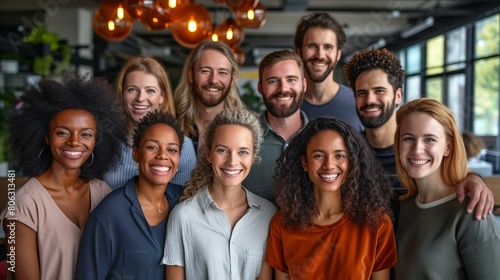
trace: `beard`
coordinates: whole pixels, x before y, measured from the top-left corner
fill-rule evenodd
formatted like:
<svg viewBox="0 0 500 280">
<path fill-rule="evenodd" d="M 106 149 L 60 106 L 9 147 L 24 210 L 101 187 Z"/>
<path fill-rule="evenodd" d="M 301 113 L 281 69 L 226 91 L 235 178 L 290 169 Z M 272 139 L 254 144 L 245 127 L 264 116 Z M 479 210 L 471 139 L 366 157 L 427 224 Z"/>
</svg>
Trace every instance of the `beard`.
<svg viewBox="0 0 500 280">
<path fill-rule="evenodd" d="M 204 106 L 209 107 L 214 107 L 222 103 L 228 95 L 231 89 L 232 77 L 229 83 L 230 86 L 227 88 L 223 85 L 221 86 L 208 83 L 205 85 L 199 86 L 195 79 L 193 82 L 192 89 L 196 97 Z M 219 90 L 221 94 L 219 95 L 211 95 L 207 96 L 202 93 L 202 89 L 206 89 L 208 92 L 208 88 L 215 88 Z"/>
<path fill-rule="evenodd" d="M 332 63 L 329 59 L 325 60 L 320 60 L 311 58 L 306 61 L 304 61 L 305 69 L 307 74 L 312 81 L 316 83 L 320 83 L 324 81 L 333 71 L 337 64 L 337 61 L 336 61 Z M 314 62 L 325 63 L 329 66 L 323 74 L 315 74 L 309 67 L 308 61 L 309 62 L 313 63 Z"/>
<path fill-rule="evenodd" d="M 299 110 L 303 102 L 304 97 L 304 93 L 298 94 L 292 91 L 281 93 L 277 93 L 272 95 L 267 98 L 263 98 L 266 107 L 270 114 L 278 118 L 283 118 L 288 117 L 292 115 Z M 275 105 L 272 101 L 277 98 L 283 97 L 290 96 L 293 101 L 290 106 L 280 105 Z"/>
<path fill-rule="evenodd" d="M 382 126 L 390 119 L 394 112 L 396 107 L 395 101 L 395 97 L 387 108 L 385 105 L 368 104 L 362 107 L 358 110 L 356 110 L 357 113 L 360 119 L 365 128 L 378 128 Z M 382 113 L 380 116 L 376 117 L 363 117 L 360 113 L 361 110 L 362 112 L 365 108 L 369 108 L 370 107 L 378 107 L 382 109 Z"/>
</svg>

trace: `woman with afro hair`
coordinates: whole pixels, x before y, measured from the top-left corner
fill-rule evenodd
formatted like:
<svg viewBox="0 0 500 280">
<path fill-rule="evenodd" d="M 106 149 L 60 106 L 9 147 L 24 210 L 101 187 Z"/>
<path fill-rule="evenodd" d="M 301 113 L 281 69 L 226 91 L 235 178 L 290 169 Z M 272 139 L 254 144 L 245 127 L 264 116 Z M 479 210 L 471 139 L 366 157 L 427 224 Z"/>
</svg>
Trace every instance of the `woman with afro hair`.
<svg viewBox="0 0 500 280">
<path fill-rule="evenodd" d="M 123 127 L 118 104 L 115 100 L 113 89 L 105 80 L 64 74 L 62 83 L 52 80 L 41 80 L 37 86 L 27 91 L 21 99 L 23 104 L 18 111 L 14 112 L 10 120 L 10 137 L 8 143 L 14 159 L 25 175 L 31 177 L 15 194 L 15 209 L 4 210 L 1 217 L 7 236 L 15 236 L 15 267 L 10 268 L 16 279 L 73 279 L 82 231 L 90 213 L 110 190 L 109 186 L 103 181 L 97 179 L 120 158 L 120 145 L 125 139 Z"/>
<path fill-rule="evenodd" d="M 275 269 L 277 279 L 389 279 L 389 268 L 396 264 L 396 246 L 391 219 L 390 202 L 391 185 L 362 135 L 344 121 L 336 118 L 317 118 L 307 124 L 301 132 L 293 138 L 290 144 L 280 157 L 275 171 L 274 184 L 280 210 L 272 219 L 269 232 L 265 261 Z"/>
</svg>

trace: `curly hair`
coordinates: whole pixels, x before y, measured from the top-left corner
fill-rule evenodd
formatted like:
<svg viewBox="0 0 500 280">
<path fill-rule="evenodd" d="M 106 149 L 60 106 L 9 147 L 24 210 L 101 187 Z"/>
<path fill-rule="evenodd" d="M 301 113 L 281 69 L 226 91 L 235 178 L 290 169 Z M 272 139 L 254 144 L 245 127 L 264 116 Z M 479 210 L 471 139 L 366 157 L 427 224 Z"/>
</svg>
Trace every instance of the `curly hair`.
<svg viewBox="0 0 500 280">
<path fill-rule="evenodd" d="M 400 179 L 407 192 L 407 193 L 400 197 L 401 201 L 415 195 L 418 191 L 415 181 L 408 173 L 402 164 L 399 154 L 399 144 L 401 140 L 401 125 L 407 116 L 414 112 L 419 112 L 427 114 L 436 120 L 441 124 L 448 139 L 452 141 L 453 148 L 449 156 L 443 158 L 441 165 L 441 174 L 445 183 L 451 185 L 457 185 L 466 177 L 468 172 L 466 150 L 462 140 L 460 131 L 457 125 L 452 111 L 442 103 L 436 100 L 428 98 L 419 98 L 411 101 L 405 104 L 397 111 L 396 115 L 397 127 L 394 140 L 395 145 L 396 163 L 396 168 Z"/>
<path fill-rule="evenodd" d="M 137 71 L 143 72 L 155 76 L 161 89 L 164 101 L 159 107 L 160 110 L 175 115 L 176 113 L 171 86 L 165 69 L 160 61 L 152 57 L 142 55 L 133 57 L 127 61 L 127 62 L 121 69 L 117 77 L 115 84 L 117 97 L 121 100 L 123 100 L 123 90 L 127 75 L 132 72 Z"/>
<path fill-rule="evenodd" d="M 210 40 L 206 40 L 193 49 L 185 62 L 179 83 L 174 93 L 175 106 L 177 110 L 177 117 L 181 124 L 182 129 L 187 136 L 197 135 L 194 126 L 194 121 L 198 114 L 195 104 L 195 94 L 193 93 L 192 86 L 188 79 L 188 73 L 190 68 L 193 67 L 200 58 L 203 51 L 210 50 L 216 51 L 224 55 L 230 63 L 232 68 L 231 70 L 235 73 L 235 81 L 231 87 L 230 91 L 224 101 L 224 108 L 233 108 L 237 107 L 244 108 L 244 105 L 240 99 L 236 81 L 239 75 L 239 71 L 237 62 L 230 48 L 224 42 L 214 42 Z"/>
<path fill-rule="evenodd" d="M 294 44 L 296 49 L 302 50 L 303 46 L 303 40 L 305 34 L 309 28 L 317 27 L 325 29 L 329 29 L 333 31 L 336 35 L 337 39 L 337 47 L 340 51 L 342 49 L 346 41 L 346 35 L 342 26 L 342 25 L 327 13 L 323 12 L 317 12 L 302 17 L 298 24 L 294 38 Z"/>
<path fill-rule="evenodd" d="M 347 123 L 337 118 L 317 118 L 308 123 L 304 129 L 292 139 L 288 147 L 279 158 L 275 169 L 274 184 L 277 197 L 276 202 L 283 213 L 285 227 L 304 229 L 312 224 L 312 220 L 315 208 L 315 199 L 313 191 L 313 184 L 309 177 L 308 173 L 304 171 L 301 158 L 306 156 L 307 147 L 311 138 L 321 130 L 332 130 L 338 132 L 344 139 L 348 151 L 349 167 L 346 179 L 340 189 L 343 209 L 353 222 L 359 225 L 367 225 L 374 229 L 383 218 L 382 213 L 386 213 L 392 217 L 390 206 L 390 200 L 393 191 L 389 180 L 364 137 Z"/>
<path fill-rule="evenodd" d="M 248 128 L 252 134 L 252 142 L 254 154 L 254 163 L 258 163 L 261 159 L 259 155 L 261 145 L 263 141 L 263 129 L 260 120 L 251 112 L 243 108 L 229 108 L 219 112 L 209 126 L 205 135 L 205 148 L 209 150 L 212 148 L 213 142 L 217 128 L 224 125 L 239 125 Z M 209 163 L 205 154 L 201 152 L 197 160 L 197 164 L 192 173 L 192 178 L 186 184 L 180 201 L 183 201 L 192 197 L 201 189 L 212 184 L 214 179 L 214 174 L 211 163 Z"/>
<path fill-rule="evenodd" d="M 182 144 L 184 140 L 184 135 L 182 131 L 179 123 L 175 116 L 170 113 L 157 110 L 153 110 L 155 111 L 150 111 L 137 123 L 133 133 L 133 146 L 137 148 L 139 147 L 140 141 L 148 129 L 152 126 L 156 124 L 165 124 L 173 128 L 178 136 L 179 142 L 179 155 L 182 149 Z"/>
<path fill-rule="evenodd" d="M 62 83 L 53 80 L 45 79 L 40 81 L 37 86 L 30 89 L 21 97 L 22 107 L 11 115 L 9 126 L 10 134 L 8 142 L 14 161 L 19 164 L 24 174 L 28 176 L 37 176 L 49 169 L 53 160 L 53 156 L 46 147 L 45 137 L 48 132 L 50 122 L 58 112 L 69 109 L 85 110 L 93 115 L 96 123 L 96 130 L 95 146 L 93 150 L 93 160 L 92 165 L 90 157 L 80 168 L 80 177 L 86 181 L 101 177 L 108 170 L 121 158 L 120 145 L 125 139 L 123 120 L 119 105 L 114 95 L 114 90 L 105 79 L 81 77 L 65 72 Z"/>
<path fill-rule="evenodd" d="M 405 72 L 402 67 L 399 59 L 390 51 L 384 48 L 379 50 L 374 49 L 370 50 L 363 50 L 354 54 L 351 60 L 342 68 L 351 88 L 356 92 L 355 83 L 358 76 L 363 72 L 367 70 L 380 69 L 387 73 L 389 82 L 395 91 L 400 88 L 402 88 L 405 77 Z"/>
</svg>

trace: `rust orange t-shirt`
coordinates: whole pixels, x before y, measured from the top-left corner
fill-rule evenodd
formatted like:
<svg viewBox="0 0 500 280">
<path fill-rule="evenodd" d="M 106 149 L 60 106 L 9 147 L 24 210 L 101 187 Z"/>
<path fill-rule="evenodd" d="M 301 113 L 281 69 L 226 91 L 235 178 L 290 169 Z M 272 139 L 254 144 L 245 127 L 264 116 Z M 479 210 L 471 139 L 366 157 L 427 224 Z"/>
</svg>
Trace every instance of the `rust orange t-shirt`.
<svg viewBox="0 0 500 280">
<path fill-rule="evenodd" d="M 267 249 L 265 261 L 278 270 L 289 274 L 291 279 L 370 279 L 371 273 L 392 267 L 397 263 L 396 243 L 392 223 L 388 215 L 384 215 L 384 219 L 378 226 L 376 231 L 372 230 L 367 226 L 360 226 L 353 223 L 346 214 L 338 221 L 333 224 L 324 226 L 316 225 L 301 231 L 295 229 L 285 228 L 282 218 L 282 212 L 278 212 L 272 219 L 268 236 Z"/>
</svg>

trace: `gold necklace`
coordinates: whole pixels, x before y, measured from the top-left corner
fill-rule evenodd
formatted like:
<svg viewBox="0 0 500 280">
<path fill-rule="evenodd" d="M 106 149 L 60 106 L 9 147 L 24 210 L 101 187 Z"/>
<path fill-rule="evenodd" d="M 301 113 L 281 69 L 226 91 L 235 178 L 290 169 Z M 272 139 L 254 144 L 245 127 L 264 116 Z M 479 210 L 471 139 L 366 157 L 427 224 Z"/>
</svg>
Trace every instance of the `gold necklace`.
<svg viewBox="0 0 500 280">
<path fill-rule="evenodd" d="M 146 201 L 148 201 L 155 209 L 156 207 L 157 215 L 162 215 L 164 213 L 163 210 L 163 196 L 160 203 L 161 203 L 160 207 L 161 205 L 161 208 L 157 208 L 152 202 L 146 199 Z"/>
<path fill-rule="evenodd" d="M 162 207 L 163 203 L 163 196 L 160 203 L 160 206 L 161 208 L 158 208 L 154 207 L 157 209 L 157 215 L 162 215 L 163 213 L 163 207 Z M 154 206 L 152 203 L 151 204 Z"/>
</svg>

